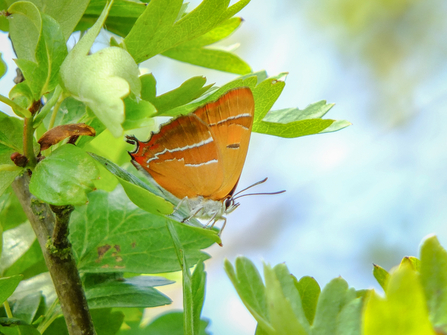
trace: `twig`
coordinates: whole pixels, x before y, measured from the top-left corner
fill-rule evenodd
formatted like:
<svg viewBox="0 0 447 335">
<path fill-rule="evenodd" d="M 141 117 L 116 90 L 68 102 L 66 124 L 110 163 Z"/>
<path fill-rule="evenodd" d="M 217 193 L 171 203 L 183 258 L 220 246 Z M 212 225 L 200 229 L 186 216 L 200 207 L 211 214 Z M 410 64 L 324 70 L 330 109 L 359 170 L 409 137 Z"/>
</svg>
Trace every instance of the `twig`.
<svg viewBox="0 0 447 335">
<path fill-rule="evenodd" d="M 55 220 L 54 216 L 48 204 L 42 202 L 29 193 L 29 186 L 30 176 L 26 172 L 13 182 L 12 186 L 34 230 L 40 244 L 46 264 L 51 275 L 54 286 L 60 302 L 61 308 L 65 318 L 69 334 L 72 335 L 96 335 L 80 278 L 70 244 L 67 238 L 68 230 L 64 231 L 64 227 L 68 227 L 68 220 L 72 209 L 68 208 L 64 208 L 61 215 L 56 213 L 57 219 Z M 57 236 L 55 239 L 59 245 L 67 246 L 61 249 L 54 244 L 52 240 L 55 225 L 59 226 Z"/>
</svg>

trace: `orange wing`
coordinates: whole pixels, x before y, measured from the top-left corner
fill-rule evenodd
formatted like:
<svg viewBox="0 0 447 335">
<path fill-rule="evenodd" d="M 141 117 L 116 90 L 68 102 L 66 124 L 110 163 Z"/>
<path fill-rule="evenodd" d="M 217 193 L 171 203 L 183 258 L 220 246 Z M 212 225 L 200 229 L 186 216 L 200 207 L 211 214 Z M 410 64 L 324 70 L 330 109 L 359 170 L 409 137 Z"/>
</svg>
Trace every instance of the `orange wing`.
<svg viewBox="0 0 447 335">
<path fill-rule="evenodd" d="M 136 150 L 130 154 L 135 161 L 150 174 L 159 185 L 181 200 L 185 197 L 194 198 L 198 196 L 211 197 L 221 186 L 224 178 L 223 167 L 219 159 L 218 147 L 207 125 L 193 113 L 178 118 L 162 126 L 158 134 L 153 134 L 147 142 L 138 142 Z"/>
<path fill-rule="evenodd" d="M 217 146 L 221 164 L 223 168 L 223 180 L 221 185 L 215 193 L 205 197 L 215 200 L 220 200 L 233 193 L 241 174 L 246 158 L 252 128 L 254 112 L 254 100 L 252 92 L 249 88 L 238 88 L 228 92 L 215 101 L 197 109 L 194 113 L 196 115 L 207 124 Z"/>
</svg>

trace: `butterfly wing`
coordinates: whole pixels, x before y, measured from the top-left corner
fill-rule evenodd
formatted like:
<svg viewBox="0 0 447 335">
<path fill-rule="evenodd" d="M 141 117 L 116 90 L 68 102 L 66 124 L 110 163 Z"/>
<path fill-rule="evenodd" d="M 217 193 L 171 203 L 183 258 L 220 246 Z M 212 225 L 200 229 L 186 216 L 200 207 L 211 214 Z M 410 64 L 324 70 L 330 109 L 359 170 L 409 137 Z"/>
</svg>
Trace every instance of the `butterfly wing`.
<svg viewBox="0 0 447 335">
<path fill-rule="evenodd" d="M 197 109 L 194 113 L 196 115 L 207 124 L 217 146 L 223 170 L 223 180 L 221 185 L 216 192 L 212 194 L 209 198 L 213 200 L 221 200 L 234 191 L 242 171 L 247 153 L 252 128 L 254 112 L 254 100 L 252 92 L 249 88 L 238 88 L 228 92 L 215 101 Z"/>
<path fill-rule="evenodd" d="M 223 167 L 219 160 L 218 147 L 207 125 L 193 113 L 178 118 L 162 126 L 158 134 L 153 134 L 148 142 L 138 142 L 137 149 L 130 154 L 135 161 L 152 176 L 157 183 L 179 199 L 186 197 L 193 198 L 200 196 L 209 197 L 219 189 L 223 180 Z"/>
</svg>

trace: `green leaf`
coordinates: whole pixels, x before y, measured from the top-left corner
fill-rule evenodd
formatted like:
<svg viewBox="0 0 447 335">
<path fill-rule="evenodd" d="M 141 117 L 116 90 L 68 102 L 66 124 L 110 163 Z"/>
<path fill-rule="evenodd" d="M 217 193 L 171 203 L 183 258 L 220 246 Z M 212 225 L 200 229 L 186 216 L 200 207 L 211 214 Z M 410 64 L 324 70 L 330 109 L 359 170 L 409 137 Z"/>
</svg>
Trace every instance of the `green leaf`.
<svg viewBox="0 0 447 335">
<path fill-rule="evenodd" d="M 224 262 L 224 267 L 226 272 L 242 301 L 261 327 L 262 327 L 269 333 L 274 332 L 273 326 L 270 324 L 267 309 L 266 290 L 259 273 L 255 266 L 248 258 L 242 257 L 237 257 L 235 263 L 236 267 L 236 271 L 226 258 Z"/>
<path fill-rule="evenodd" d="M 251 72 L 250 66 L 238 56 L 230 52 L 224 50 L 208 48 L 181 47 L 177 47 L 164 52 L 163 55 L 176 60 L 195 65 L 203 67 L 236 74 L 246 74 Z"/>
<path fill-rule="evenodd" d="M 42 296 L 41 292 L 35 292 L 37 293 L 32 293 L 24 296 L 17 300 L 13 301 L 12 308 L 12 313 L 14 317 L 24 321 L 29 324 L 31 324 L 35 316 L 41 302 Z"/>
<path fill-rule="evenodd" d="M 284 82 L 279 80 L 284 77 L 284 73 L 277 76 L 265 78 L 265 72 L 260 72 L 242 76 L 228 83 L 206 96 L 201 97 L 201 99 L 188 104 L 177 107 L 162 113 L 158 113 L 158 115 L 177 116 L 187 114 L 209 102 L 217 100 L 223 94 L 232 89 L 240 87 L 249 87 L 253 93 L 255 101 L 255 125 L 257 119 L 262 118 L 257 114 L 265 115 L 279 96 L 284 86 Z"/>
<path fill-rule="evenodd" d="M 387 286 L 387 282 L 389 278 L 389 273 L 384 269 L 378 265 L 374 264 L 373 265 L 373 274 L 375 278 L 382 288 L 385 290 L 386 286 Z"/>
<path fill-rule="evenodd" d="M 296 108 L 290 108 L 272 111 L 269 111 L 263 120 L 269 122 L 286 123 L 308 119 L 312 119 L 319 118 L 323 117 L 335 104 L 327 104 L 325 100 L 320 101 L 309 105 L 303 110 Z"/>
<path fill-rule="evenodd" d="M 20 320 L 16 319 L 12 319 L 0 318 L 0 334 L 9 335 L 40 335 L 40 334 L 37 330 L 37 329 L 30 325 L 28 325 L 24 322 Z"/>
<path fill-rule="evenodd" d="M 128 130 L 153 125 L 154 121 L 152 117 L 157 111 L 153 105 L 149 102 L 144 100 L 137 101 L 128 97 L 124 99 L 126 115 L 126 118 L 123 124 L 123 129 Z"/>
<path fill-rule="evenodd" d="M 2 53 L 0 51 L 0 79 L 5 74 L 7 70 L 7 66 L 2 57 Z"/>
<path fill-rule="evenodd" d="M 294 276 L 294 282 L 297 289 L 301 298 L 301 302 L 307 319 L 310 325 L 312 324 L 314 319 L 319 296 L 321 291 L 320 287 L 317 282 L 313 277 L 303 276 L 298 282 Z"/>
<path fill-rule="evenodd" d="M 266 286 L 265 293 L 266 291 L 267 307 L 271 324 L 275 330 L 275 334 L 293 335 L 308 334 L 305 329 L 305 328 L 300 322 L 295 314 L 290 300 L 286 297 L 281 285 L 280 281 L 271 267 L 265 264 L 264 267 L 264 274 Z"/>
<path fill-rule="evenodd" d="M 12 296 L 8 299 L 14 301 L 14 300 L 18 301 L 24 297 L 24 296 L 28 296 L 39 292 L 43 295 L 45 304 L 45 309 L 47 310 L 53 304 L 57 297 L 55 292 L 53 283 L 50 274 L 46 272 L 35 276 L 26 280 L 22 280 Z"/>
<path fill-rule="evenodd" d="M 206 272 L 204 271 L 205 267 L 203 262 L 199 262 L 196 267 L 192 276 L 191 290 L 192 290 L 193 315 L 194 329 L 200 329 L 200 319 L 204 301 L 205 297 Z"/>
<path fill-rule="evenodd" d="M 89 0 L 79 0 L 75 1 L 67 0 L 44 0 L 44 6 L 40 7 L 42 11 L 50 16 L 58 22 L 62 30 L 63 36 L 67 41 L 82 16 L 89 3 Z"/>
<path fill-rule="evenodd" d="M 313 330 L 312 334 L 317 335 L 335 334 L 337 317 L 345 305 L 356 298 L 355 291 L 348 289 L 348 284 L 341 278 L 335 278 L 328 283 L 323 290 L 320 295 L 317 306 L 314 322 L 312 326 Z"/>
<path fill-rule="evenodd" d="M 419 272 L 420 270 L 420 260 L 415 257 L 411 256 L 407 256 L 402 259 L 400 266 L 407 265 L 411 267 L 414 270 Z"/>
<path fill-rule="evenodd" d="M 367 301 L 363 314 L 363 335 L 393 335 L 397 334 L 414 335 L 434 335 L 435 333 L 430 322 L 426 303 L 423 290 L 418 274 L 408 266 L 403 266 L 398 269 L 390 276 L 386 290 L 386 299 L 382 298 L 372 291 Z"/>
<path fill-rule="evenodd" d="M 7 300 L 13 293 L 22 279 L 23 278 L 20 274 L 15 276 L 7 277 L 0 278 L 0 304 L 4 304 L 2 303 Z"/>
<path fill-rule="evenodd" d="M 146 9 L 136 22 L 132 29 L 123 41 L 124 48 L 132 54 L 136 62 L 139 63 L 178 45 L 204 34 L 215 27 L 228 18 L 226 15 L 229 0 L 205 0 L 196 8 L 191 12 L 177 20 L 179 13 L 182 8 L 182 0 L 152 0 L 148 5 Z"/>
<path fill-rule="evenodd" d="M 284 296 L 289 303 L 298 321 L 305 331 L 305 333 L 310 333 L 309 323 L 304 311 L 299 291 L 296 287 L 292 276 L 289 271 L 287 267 L 284 263 L 280 263 L 273 268 L 275 273 L 276 277 L 280 283 Z"/>
<path fill-rule="evenodd" d="M 55 205 L 82 205 L 87 203 L 87 193 L 91 192 L 94 188 L 93 180 L 98 178 L 99 173 L 94 161 L 85 151 L 71 144 L 66 144 L 55 150 L 51 155 L 40 162 L 36 167 L 31 178 L 30 185 L 30 192 L 43 201 Z"/>
<path fill-rule="evenodd" d="M 27 218 L 25 214 L 17 197 L 10 187 L 8 188 L 4 194 L 0 196 L 0 225 L 3 229 L 3 231 L 14 228 L 25 222 Z"/>
<path fill-rule="evenodd" d="M 136 2 L 124 0 L 115 0 L 107 18 L 105 25 L 105 29 L 124 38 L 129 32 L 133 26 L 136 20 L 144 11 L 146 7 L 146 4 L 141 2 Z M 75 30 L 82 31 L 88 30 L 96 21 L 106 4 L 106 0 L 91 0 L 81 20 Z"/>
<path fill-rule="evenodd" d="M 172 222 L 166 221 L 166 226 L 172 240 L 173 244 L 182 273 L 182 281 L 183 303 L 183 324 L 184 334 L 189 335 L 193 335 L 197 333 L 195 319 L 196 319 L 193 299 L 192 284 L 192 280 L 190 271 L 184 251 L 182 244 L 175 228 Z"/>
<path fill-rule="evenodd" d="M 97 334 L 102 335 L 114 335 L 118 333 L 122 324 L 124 319 L 124 315 L 122 311 L 113 311 L 109 308 L 105 309 L 94 309 L 90 311 L 95 329 Z M 65 320 L 62 315 L 52 322 L 49 327 L 45 330 L 44 335 L 69 335 L 66 324 Z"/>
<path fill-rule="evenodd" d="M 120 271 L 140 273 L 158 273 L 176 271 L 180 269 L 171 239 L 166 227 L 166 217 L 150 214 L 140 209 L 131 203 L 120 187 L 109 193 L 98 191 L 89 194 L 89 202 L 88 206 L 77 207 L 71 216 L 70 237 L 78 264 L 78 268 L 84 272 L 113 272 Z M 215 243 L 207 234 L 211 231 L 201 228 L 197 228 L 173 221 L 181 240 L 189 264 L 193 265 L 200 261 L 210 257 L 201 250 Z"/>
<path fill-rule="evenodd" d="M 447 309 L 447 252 L 440 244 L 436 236 L 431 236 L 426 238 L 421 247 L 421 259 L 420 276 L 428 307 L 433 325 L 447 331 L 447 315 L 445 312 Z"/>
<path fill-rule="evenodd" d="M 37 6 L 30 2 L 21 1 L 13 3 L 7 11 L 12 14 L 13 20 L 9 20 L 10 36 L 12 43 L 13 43 L 15 52 L 19 59 L 25 59 L 34 62 L 36 61 L 36 51 L 39 40 L 41 36 L 42 26 L 42 21 L 40 13 Z"/>
<path fill-rule="evenodd" d="M 296 121 L 285 124 L 269 122 L 261 121 L 253 125 L 252 131 L 254 132 L 277 136 L 287 138 L 292 138 L 310 135 L 319 133 L 331 125 L 335 121 L 327 119 L 325 120 L 319 119 L 307 119 L 309 120 Z"/>
<path fill-rule="evenodd" d="M 132 92 L 137 97 L 140 93 L 140 86 L 138 66 L 128 52 L 121 48 L 115 47 L 108 47 L 88 56 L 89 51 L 104 22 L 111 5 L 109 3 L 95 24 L 82 38 L 70 52 L 62 64 L 60 72 L 63 88 L 78 100 L 86 104 L 95 114 L 98 118 L 111 132 L 116 138 L 123 134 L 122 124 L 125 119 L 123 98 Z"/>
<path fill-rule="evenodd" d="M 153 307 L 166 305 L 171 303 L 171 300 L 153 287 L 156 286 L 168 285 L 174 283 L 162 277 L 144 276 L 139 276 L 130 278 L 120 278 L 102 283 L 98 283 L 85 287 L 85 291 L 90 309 L 121 307 Z"/>
<path fill-rule="evenodd" d="M 5 276 L 9 276 L 18 274 L 22 274 L 25 279 L 40 272 L 45 271 L 46 267 L 43 259 L 42 252 L 38 243 L 34 232 L 29 223 L 27 222 L 12 229 L 4 231 L 3 236 L 3 251 L 0 260 L 0 275 Z"/>
<path fill-rule="evenodd" d="M 158 115 L 175 108 L 186 104 L 194 100 L 199 97 L 211 87 L 211 85 L 205 86 L 206 78 L 201 76 L 193 77 L 184 82 L 181 86 L 157 97 L 156 96 L 156 81 L 152 74 L 140 76 L 142 87 L 142 99 L 149 101 L 156 107 Z"/>
<path fill-rule="evenodd" d="M 357 298 L 352 300 L 343 307 L 340 313 L 337 318 L 336 331 L 335 335 L 361 335 L 362 323 L 362 316 L 363 298 Z"/>
<path fill-rule="evenodd" d="M 20 173 L 24 169 L 16 167 L 10 158 L 11 154 L 15 152 L 23 153 L 23 121 L 17 118 L 9 116 L 0 112 L 0 196 Z"/>
<path fill-rule="evenodd" d="M 183 312 L 170 312 L 159 316 L 151 322 L 148 326 L 144 328 L 140 328 L 136 323 L 132 329 L 121 330 L 117 335 L 184 335 L 183 326 Z M 204 335 L 211 334 L 206 331 L 209 321 L 204 320 L 200 320 L 200 323 L 198 331 L 198 335 Z"/>
<path fill-rule="evenodd" d="M 31 107 L 33 102 L 34 102 L 33 93 L 30 88 L 26 82 L 21 82 L 13 87 L 9 93 L 9 98 L 14 101 L 14 102 L 25 110 L 27 111 L 24 114 L 22 110 L 14 109 L 13 107 L 13 111 L 17 116 L 22 117 L 31 117 L 31 113 L 28 110 L 29 107 Z"/>
<path fill-rule="evenodd" d="M 64 99 L 59 108 L 59 112 L 57 113 L 54 125 L 55 126 L 66 124 L 81 123 L 81 119 L 86 113 L 86 108 L 85 104 L 77 100 L 72 97 L 68 97 Z M 48 129 L 51 117 L 46 117 L 43 122 L 46 128 Z"/>
<path fill-rule="evenodd" d="M 156 188 L 144 183 L 134 176 L 121 168 L 112 162 L 104 158 L 91 153 L 88 153 L 116 177 L 124 189 L 130 200 L 139 207 L 150 213 L 157 214 L 170 214 L 173 210 L 173 204 L 167 201 L 161 197 L 162 193 Z"/>
<path fill-rule="evenodd" d="M 39 100 L 43 94 L 54 89 L 58 83 L 58 75 L 60 66 L 67 53 L 64 37 L 57 21 L 45 14 L 41 14 L 33 3 L 29 2 L 18 2 L 9 7 L 15 19 L 11 21 L 11 29 L 22 32 L 16 36 L 23 40 L 14 39 L 13 43 L 16 50 L 16 43 L 21 50 L 25 45 L 33 49 L 29 50 L 22 50 L 17 53 L 19 57 L 16 61 L 26 79 L 26 83 L 32 91 L 34 100 Z M 35 44 L 35 33 L 31 33 L 30 36 L 23 37 L 23 26 L 15 27 L 15 25 L 23 23 L 31 28 L 25 31 L 36 31 L 38 38 L 37 44 Z"/>
</svg>

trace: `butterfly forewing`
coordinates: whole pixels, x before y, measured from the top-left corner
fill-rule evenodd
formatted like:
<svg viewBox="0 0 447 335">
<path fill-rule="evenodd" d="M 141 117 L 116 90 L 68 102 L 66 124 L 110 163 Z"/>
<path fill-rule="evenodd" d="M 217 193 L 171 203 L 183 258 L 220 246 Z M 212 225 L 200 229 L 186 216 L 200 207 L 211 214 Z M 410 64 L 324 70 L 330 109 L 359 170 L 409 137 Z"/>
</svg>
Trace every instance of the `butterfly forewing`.
<svg viewBox="0 0 447 335">
<path fill-rule="evenodd" d="M 207 125 L 193 113 L 178 118 L 169 123 L 162 126 L 159 133 L 153 135 L 148 142 L 140 142 L 136 152 L 131 153 L 132 158 L 147 171 L 159 185 L 180 199 L 185 197 L 192 198 L 199 196 L 209 197 L 221 187 L 223 180 L 223 168 L 219 160 L 219 154 L 218 147 Z"/>
<path fill-rule="evenodd" d="M 223 180 L 222 184 L 216 192 L 209 198 L 215 200 L 219 200 L 224 198 L 233 191 L 239 179 L 245 161 L 252 128 L 254 112 L 254 100 L 252 92 L 249 88 L 239 88 L 230 91 L 221 97 L 216 101 L 199 108 L 194 113 L 207 124 L 217 145 L 221 164 L 223 168 Z"/>
</svg>

